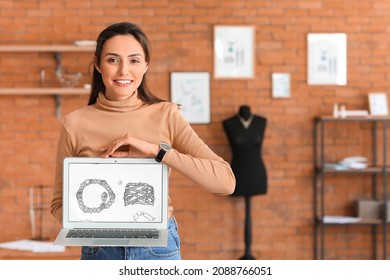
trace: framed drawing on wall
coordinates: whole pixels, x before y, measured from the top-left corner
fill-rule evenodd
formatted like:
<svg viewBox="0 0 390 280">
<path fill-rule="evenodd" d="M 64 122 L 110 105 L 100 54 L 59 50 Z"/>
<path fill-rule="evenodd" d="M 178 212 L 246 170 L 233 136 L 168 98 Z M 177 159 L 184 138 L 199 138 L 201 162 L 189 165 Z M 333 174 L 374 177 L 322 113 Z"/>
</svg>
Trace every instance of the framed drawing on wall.
<svg viewBox="0 0 390 280">
<path fill-rule="evenodd" d="M 254 36 L 255 30 L 254 26 L 230 26 L 216 25 L 214 28 L 214 78 L 254 78 Z"/>
<path fill-rule="evenodd" d="M 171 72 L 171 101 L 180 104 L 180 110 L 183 115 L 188 121 L 189 123 L 196 124 L 205 124 L 210 123 L 210 74 L 207 72 Z"/>
<path fill-rule="evenodd" d="M 307 35 L 307 65 L 308 63 L 307 82 L 310 85 L 346 85 L 347 81 L 347 38 L 345 33 L 312 33 Z"/>
<path fill-rule="evenodd" d="M 288 73 L 273 73 L 272 76 L 272 97 L 275 98 L 289 98 L 290 96 L 290 74 Z"/>
<path fill-rule="evenodd" d="M 385 93 L 369 93 L 369 104 L 370 114 L 374 116 L 387 116 L 388 114 L 388 109 L 387 94 Z"/>
</svg>

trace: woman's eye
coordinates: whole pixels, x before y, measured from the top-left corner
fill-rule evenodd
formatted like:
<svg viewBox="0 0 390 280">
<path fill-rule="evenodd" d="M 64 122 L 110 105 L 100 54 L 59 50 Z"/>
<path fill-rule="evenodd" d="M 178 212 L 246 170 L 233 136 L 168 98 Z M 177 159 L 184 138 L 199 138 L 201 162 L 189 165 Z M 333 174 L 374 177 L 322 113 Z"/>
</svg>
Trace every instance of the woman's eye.
<svg viewBox="0 0 390 280">
<path fill-rule="evenodd" d="M 139 60 L 135 59 L 133 59 L 129 61 L 131 62 L 129 63 L 139 63 Z"/>
<path fill-rule="evenodd" d="M 117 63 L 120 61 L 116 58 L 109 58 L 108 61 L 110 63 Z"/>
</svg>

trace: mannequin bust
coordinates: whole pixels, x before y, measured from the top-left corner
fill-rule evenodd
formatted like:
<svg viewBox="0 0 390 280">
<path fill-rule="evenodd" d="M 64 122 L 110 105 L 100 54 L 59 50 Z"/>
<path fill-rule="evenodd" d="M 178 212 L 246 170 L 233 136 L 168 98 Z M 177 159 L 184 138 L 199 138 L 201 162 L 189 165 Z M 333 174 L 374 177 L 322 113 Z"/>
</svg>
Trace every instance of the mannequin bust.
<svg viewBox="0 0 390 280">
<path fill-rule="evenodd" d="M 255 260 L 251 253 L 251 201 L 251 196 L 267 193 L 267 178 L 266 169 L 261 156 L 261 151 L 267 120 L 263 117 L 252 114 L 250 107 L 246 105 L 241 105 L 237 114 L 223 121 L 223 126 L 232 150 L 232 159 L 231 166 L 236 178 L 236 187 L 233 196 L 245 196 L 245 254 L 239 259 L 246 260 Z"/>
<path fill-rule="evenodd" d="M 267 121 L 264 117 L 252 114 L 250 107 L 247 105 L 241 105 L 237 114 L 223 121 L 223 126 L 229 142 L 232 152 L 232 159 L 231 166 L 236 178 L 236 188 L 232 196 L 249 196 L 263 194 L 267 193 L 267 178 L 266 169 L 261 156 L 261 150 Z"/>
</svg>

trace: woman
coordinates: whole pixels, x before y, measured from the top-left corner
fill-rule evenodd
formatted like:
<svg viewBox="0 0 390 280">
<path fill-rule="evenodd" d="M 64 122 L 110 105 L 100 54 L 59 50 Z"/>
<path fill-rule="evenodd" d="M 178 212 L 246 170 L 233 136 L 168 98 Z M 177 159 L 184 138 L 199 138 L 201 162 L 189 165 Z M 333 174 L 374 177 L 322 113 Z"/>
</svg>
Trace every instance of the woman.
<svg viewBox="0 0 390 280">
<path fill-rule="evenodd" d="M 209 192 L 222 195 L 232 194 L 235 186 L 235 178 L 229 164 L 210 150 L 196 134 L 178 110 L 177 105 L 157 98 L 147 88 L 145 76 L 147 72 L 150 59 L 150 46 L 147 37 L 139 27 L 131 23 L 121 22 L 110 26 L 101 32 L 97 40 L 94 62 L 91 93 L 88 106 L 75 111 L 64 117 L 58 145 L 56 166 L 55 183 L 51 208 L 52 216 L 62 224 L 62 178 L 63 158 L 68 157 L 122 157 L 139 158 L 152 157 L 182 174 Z M 173 207 L 169 209 L 169 235 L 167 247 L 82 247 L 82 259 L 180 259 L 180 241 L 177 231 L 177 225 L 173 215 Z"/>
</svg>

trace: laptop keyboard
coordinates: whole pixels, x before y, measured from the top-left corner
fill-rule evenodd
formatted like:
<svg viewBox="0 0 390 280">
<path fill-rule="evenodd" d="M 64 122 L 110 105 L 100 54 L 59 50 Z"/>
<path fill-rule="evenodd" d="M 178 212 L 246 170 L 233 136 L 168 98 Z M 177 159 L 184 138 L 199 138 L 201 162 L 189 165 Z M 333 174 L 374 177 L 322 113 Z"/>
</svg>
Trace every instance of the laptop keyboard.
<svg viewBox="0 0 390 280">
<path fill-rule="evenodd" d="M 145 239 L 155 239 L 159 238 L 159 230 L 151 230 L 117 229 L 71 229 L 67 234 L 66 238 L 117 238 L 122 239 L 126 238 Z"/>
</svg>

